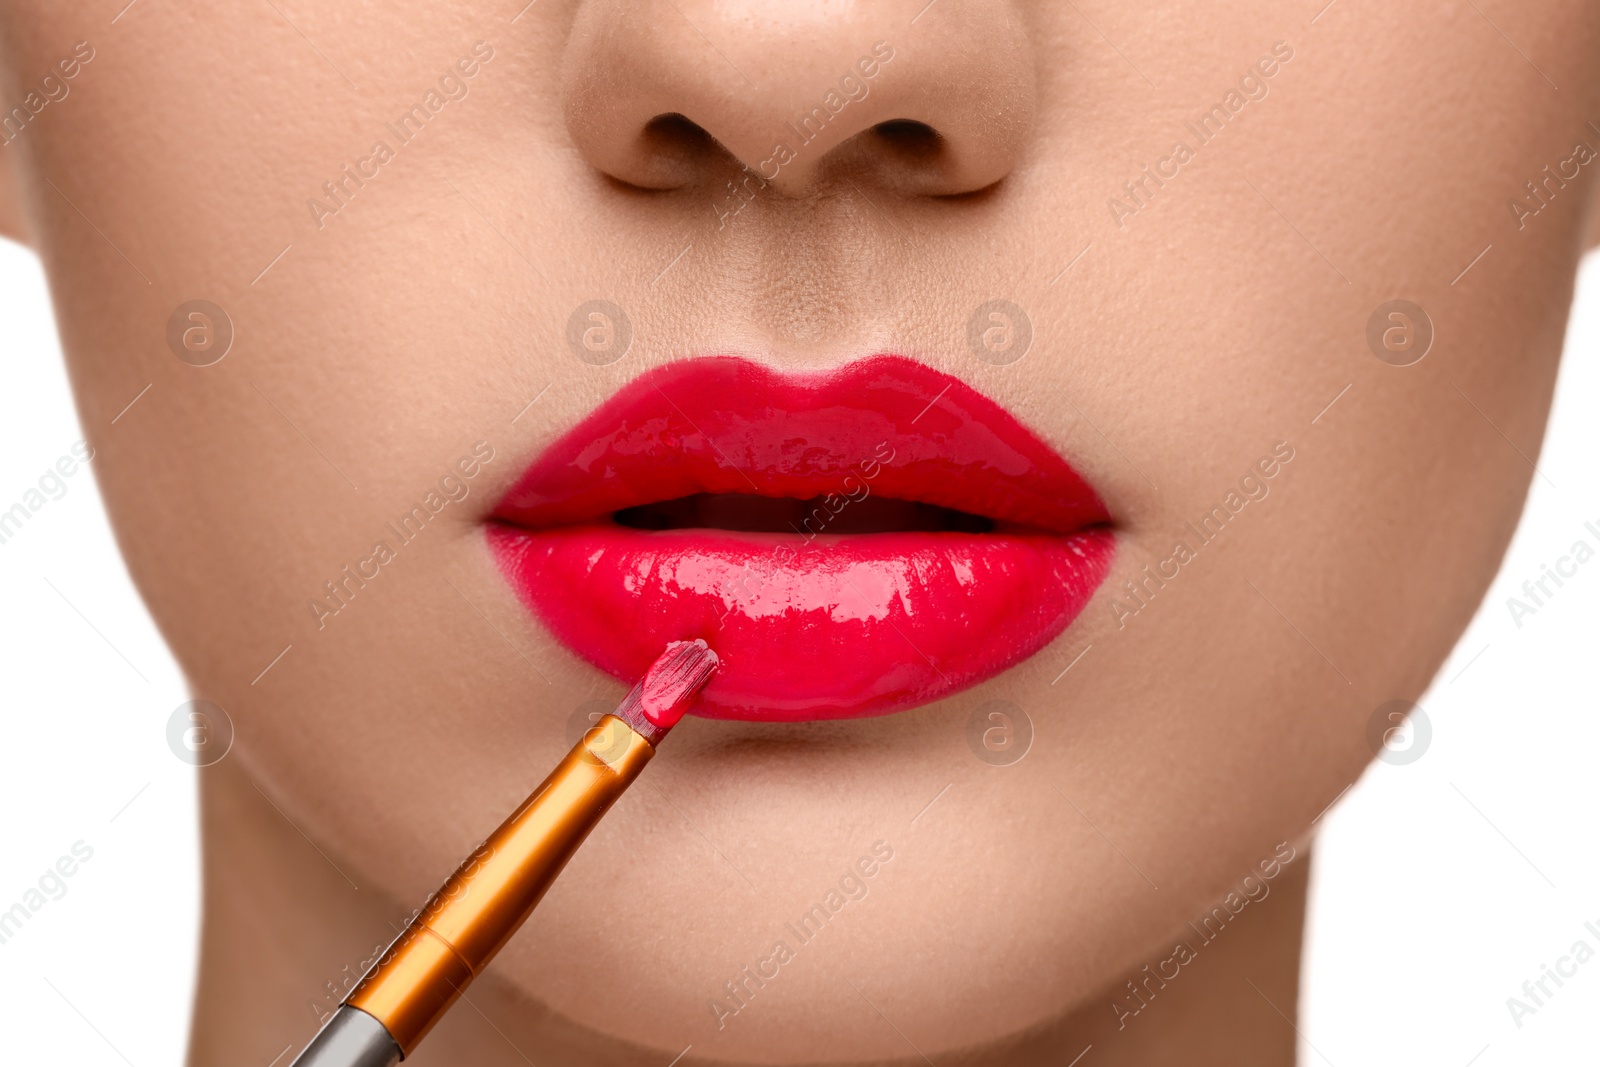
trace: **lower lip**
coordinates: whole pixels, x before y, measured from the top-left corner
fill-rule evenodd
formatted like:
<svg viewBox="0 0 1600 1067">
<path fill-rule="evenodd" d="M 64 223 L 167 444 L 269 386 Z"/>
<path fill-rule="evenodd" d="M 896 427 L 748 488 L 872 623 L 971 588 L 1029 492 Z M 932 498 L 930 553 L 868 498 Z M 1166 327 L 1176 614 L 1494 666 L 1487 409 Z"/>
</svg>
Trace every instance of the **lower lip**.
<svg viewBox="0 0 1600 1067">
<path fill-rule="evenodd" d="M 602 523 L 533 530 L 500 524 L 489 527 L 489 542 L 500 567 L 519 595 L 566 646 L 581 650 L 596 666 L 622 679 L 639 677 L 669 641 L 704 638 L 724 664 L 693 712 L 706 717 L 766 721 L 798 721 L 880 715 L 927 703 L 989 678 L 1041 650 L 1076 618 L 1109 569 L 1115 545 L 1111 531 L 1098 526 L 1071 533 L 904 533 L 801 538 L 700 529 L 651 532 Z"/>
</svg>

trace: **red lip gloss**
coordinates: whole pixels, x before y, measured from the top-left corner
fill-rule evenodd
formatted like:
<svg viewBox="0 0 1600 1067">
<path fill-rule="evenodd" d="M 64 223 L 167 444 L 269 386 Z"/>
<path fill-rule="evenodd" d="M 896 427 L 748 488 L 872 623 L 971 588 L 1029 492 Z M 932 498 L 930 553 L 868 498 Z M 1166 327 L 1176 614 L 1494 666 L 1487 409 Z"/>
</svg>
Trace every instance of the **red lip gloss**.
<svg viewBox="0 0 1600 1067">
<path fill-rule="evenodd" d="M 1040 650 L 1077 616 L 1109 569 L 1114 547 L 1107 509 L 1079 473 L 1001 406 L 958 379 L 901 356 L 876 356 L 827 372 L 788 373 L 742 358 L 710 357 L 665 364 L 634 379 L 542 453 L 496 507 L 487 538 L 501 570 L 527 606 L 566 646 L 615 677 L 638 676 L 665 639 L 692 635 L 713 642 L 726 662 L 694 713 L 713 717 L 789 721 L 883 714 L 926 703 L 986 679 Z M 971 516 L 985 527 L 847 532 L 870 500 Z M 697 521 L 734 496 L 790 501 L 794 513 L 782 531 L 720 528 Z M 616 521 L 646 504 L 685 518 L 675 529 L 640 529 Z"/>
</svg>

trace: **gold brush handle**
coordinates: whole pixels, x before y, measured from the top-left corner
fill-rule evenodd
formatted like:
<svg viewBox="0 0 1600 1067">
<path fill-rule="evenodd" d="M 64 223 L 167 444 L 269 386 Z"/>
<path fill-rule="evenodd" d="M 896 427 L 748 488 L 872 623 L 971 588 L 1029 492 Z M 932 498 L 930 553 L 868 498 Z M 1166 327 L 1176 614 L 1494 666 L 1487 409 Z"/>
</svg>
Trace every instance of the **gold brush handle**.
<svg viewBox="0 0 1600 1067">
<path fill-rule="evenodd" d="M 656 751 L 648 740 L 619 718 L 607 714 L 592 728 L 536 790 L 453 874 L 344 1001 L 382 1023 L 404 1055 L 408 1055 L 526 919 L 597 822 L 639 774 Z"/>
</svg>

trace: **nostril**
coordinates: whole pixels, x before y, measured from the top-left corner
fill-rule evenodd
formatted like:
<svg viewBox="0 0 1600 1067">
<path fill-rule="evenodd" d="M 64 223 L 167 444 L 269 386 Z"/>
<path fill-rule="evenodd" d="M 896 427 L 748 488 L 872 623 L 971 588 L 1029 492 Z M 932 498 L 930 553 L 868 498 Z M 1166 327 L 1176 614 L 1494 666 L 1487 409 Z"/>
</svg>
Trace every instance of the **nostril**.
<svg viewBox="0 0 1600 1067">
<path fill-rule="evenodd" d="M 943 147 L 943 139 L 935 129 L 922 122 L 909 119 L 896 119 L 879 123 L 871 131 L 880 142 L 895 155 L 909 162 L 929 162 L 940 153 Z"/>
<path fill-rule="evenodd" d="M 716 140 L 704 128 L 680 113 L 662 113 L 649 120 L 640 132 L 638 157 L 643 164 L 642 169 L 628 183 L 654 189 L 672 189 L 691 183 L 709 160 L 725 153 Z"/>
<path fill-rule="evenodd" d="M 643 132 L 646 139 L 654 146 L 664 149 L 677 147 L 681 150 L 696 151 L 708 149 L 714 142 L 710 134 L 701 126 L 680 113 L 667 113 L 656 116 L 647 123 Z"/>
</svg>

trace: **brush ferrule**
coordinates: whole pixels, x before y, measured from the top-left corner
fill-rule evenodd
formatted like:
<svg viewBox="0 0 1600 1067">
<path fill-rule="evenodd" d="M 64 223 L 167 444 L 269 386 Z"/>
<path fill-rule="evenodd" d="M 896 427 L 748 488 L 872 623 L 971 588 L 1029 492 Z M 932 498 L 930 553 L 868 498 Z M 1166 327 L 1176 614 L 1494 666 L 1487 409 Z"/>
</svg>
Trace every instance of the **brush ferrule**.
<svg viewBox="0 0 1600 1067">
<path fill-rule="evenodd" d="M 637 776 L 655 752 L 648 740 L 617 716 L 606 715 L 590 730 L 527 801 L 470 855 L 366 975 L 345 1003 L 369 1014 L 381 1022 L 407 1056 L 525 920 L 594 826 Z"/>
<path fill-rule="evenodd" d="M 463 863 L 360 981 L 323 1035 L 316 1040 L 318 1067 L 340 1065 L 342 1049 L 375 1055 L 391 1051 L 406 1057 L 523 923 L 585 838 L 651 759 L 657 744 L 679 719 L 716 669 L 719 660 L 702 640 L 671 643 L 613 715 L 605 716 L 585 734 L 537 790 Z M 350 1058 L 350 1067 L 368 1060 Z"/>
</svg>

